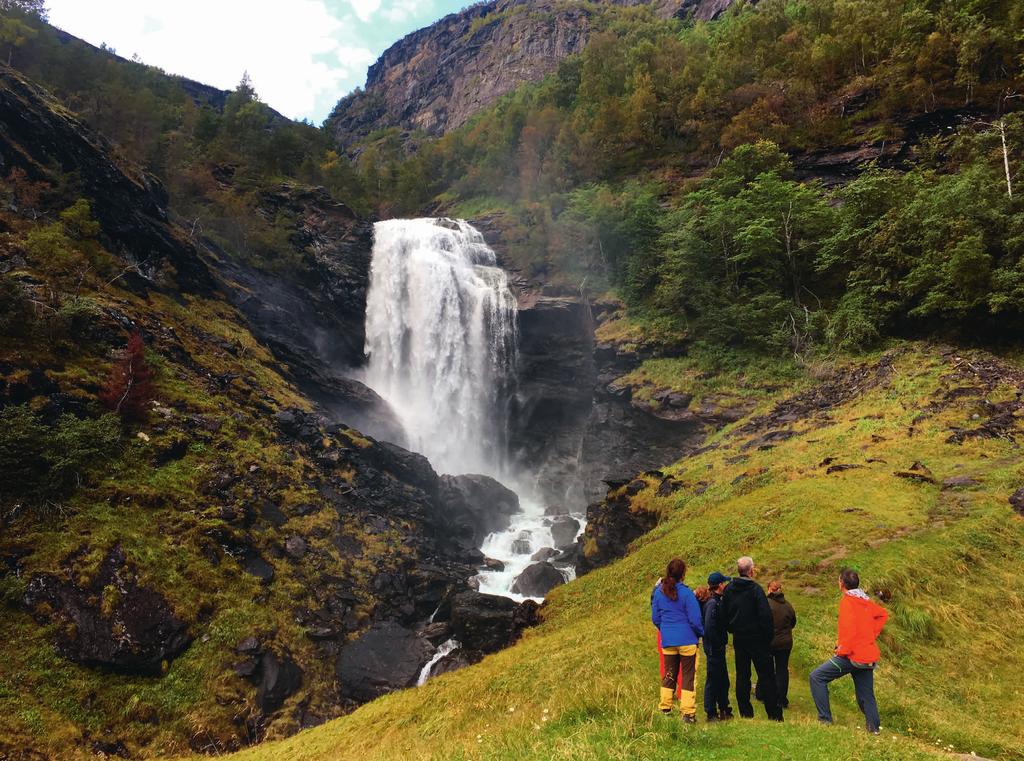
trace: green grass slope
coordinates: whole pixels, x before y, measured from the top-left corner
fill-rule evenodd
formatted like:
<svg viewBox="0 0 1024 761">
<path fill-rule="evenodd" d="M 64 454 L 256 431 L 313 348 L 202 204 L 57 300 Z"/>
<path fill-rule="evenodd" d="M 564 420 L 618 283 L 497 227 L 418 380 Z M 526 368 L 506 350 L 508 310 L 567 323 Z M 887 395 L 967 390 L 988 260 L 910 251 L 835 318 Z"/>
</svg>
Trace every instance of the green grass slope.
<svg viewBox="0 0 1024 761">
<path fill-rule="evenodd" d="M 1024 374 L 1013 361 L 912 346 L 898 349 L 891 364 L 874 355 L 808 371 L 800 383 L 801 415 L 779 426 L 779 415 L 743 420 L 712 438 L 713 447 L 667 469 L 684 483 L 711 482 L 701 496 L 686 488 L 665 499 L 648 489 L 634 499 L 634 507 L 661 511 L 665 521 L 635 544 L 629 556 L 554 591 L 545 610 L 544 622 L 513 647 L 469 668 L 436 678 L 424 687 L 385 697 L 327 725 L 240 753 L 238 760 L 418 758 L 487 759 L 745 759 L 749 758 L 912 759 L 975 753 L 981 757 L 1024 758 L 1024 723 L 1018 710 L 1024 656 L 1017 645 L 1024 623 L 1024 594 L 1016 578 L 1024 553 L 1024 521 L 1013 513 L 1006 497 L 1024 482 L 1024 466 L 1014 440 Z M 686 727 L 657 713 L 657 660 L 648 607 L 649 591 L 667 560 L 676 554 L 688 560 L 692 585 L 713 569 L 727 569 L 741 553 L 751 553 L 763 568 L 761 579 L 779 578 L 800 616 L 792 662 L 791 708 L 784 726 L 758 720 Z M 884 729 L 878 739 L 865 734 L 848 679 L 832 686 L 836 727 L 818 726 L 806 683 L 808 672 L 831 653 L 836 632 L 836 570 L 847 563 L 860 569 L 866 587 L 884 596 L 891 614 L 876 682 Z M 792 430 L 792 437 L 762 450 L 755 441 L 768 430 Z M 930 470 L 932 481 L 897 477 L 917 461 Z M 755 415 L 774 410 L 790 391 L 781 390 L 761 404 Z M 942 482 L 953 476 L 973 477 L 978 484 L 948 489 Z M 862 467 L 827 474 L 826 459 Z"/>
</svg>

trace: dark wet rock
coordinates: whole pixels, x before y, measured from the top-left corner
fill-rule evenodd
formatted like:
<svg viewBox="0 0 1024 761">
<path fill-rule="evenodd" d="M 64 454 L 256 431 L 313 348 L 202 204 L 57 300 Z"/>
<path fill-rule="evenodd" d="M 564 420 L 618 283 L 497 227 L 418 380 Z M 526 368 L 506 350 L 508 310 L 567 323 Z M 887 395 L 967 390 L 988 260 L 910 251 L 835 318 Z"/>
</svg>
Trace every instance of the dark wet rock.
<svg viewBox="0 0 1024 761">
<path fill-rule="evenodd" d="M 923 483 L 932 484 L 936 483 L 934 478 L 926 473 L 915 471 L 895 471 L 893 475 L 902 479 Z"/>
<path fill-rule="evenodd" d="M 549 547 L 544 547 L 537 551 L 531 555 L 531 561 L 539 562 L 546 561 L 560 554 L 559 550 Z"/>
<path fill-rule="evenodd" d="M 245 572 L 255 577 L 265 584 L 272 582 L 275 576 L 275 572 L 273 566 L 257 553 L 252 553 L 246 557 L 243 563 L 243 568 Z"/>
<path fill-rule="evenodd" d="M 318 415 L 306 412 L 297 408 L 282 409 L 274 415 L 274 422 L 280 430 L 288 436 L 308 444 L 314 443 L 323 436 L 323 421 Z"/>
<path fill-rule="evenodd" d="M 269 499 L 263 499 L 260 503 L 259 508 L 262 519 L 273 526 L 279 527 L 287 523 L 288 517 L 281 509 L 277 502 Z"/>
<path fill-rule="evenodd" d="M 259 665 L 259 659 L 255 657 L 250 657 L 241 660 L 235 663 L 232 668 L 236 675 L 247 679 L 253 677 L 257 672 Z"/>
<path fill-rule="evenodd" d="M 502 561 L 493 558 L 485 557 L 482 564 L 484 568 L 494 571 L 501 572 L 505 570 L 505 565 Z"/>
<path fill-rule="evenodd" d="M 188 438 L 180 437 L 159 444 L 154 448 L 153 462 L 154 466 L 158 468 L 170 463 L 181 459 L 188 453 L 190 442 Z"/>
<path fill-rule="evenodd" d="M 638 478 L 633 480 L 628 484 L 626 486 L 624 490 L 626 495 L 630 496 L 634 496 L 647 488 L 648 485 L 646 481 Z"/>
<path fill-rule="evenodd" d="M 250 635 L 241 640 L 235 647 L 235 651 L 241 654 L 251 654 L 259 652 L 261 649 L 260 641 L 254 636 Z"/>
<path fill-rule="evenodd" d="M 457 594 L 451 604 L 451 622 L 454 635 L 468 652 L 480 655 L 497 651 L 512 644 L 519 636 L 522 629 L 537 623 L 537 604 L 531 601 L 517 603 L 509 598 L 470 591 Z"/>
<path fill-rule="evenodd" d="M 930 476 L 933 475 L 929 468 L 919 461 L 915 461 L 908 469 L 910 471 L 919 473 Z"/>
<path fill-rule="evenodd" d="M 256 696 L 256 704 L 265 715 L 272 713 L 282 706 L 286 699 L 299 690 L 303 681 L 303 671 L 289 656 L 267 652 L 260 658 L 259 679 Z"/>
<path fill-rule="evenodd" d="M 465 535 L 470 545 L 479 546 L 488 534 L 506 529 L 510 524 L 512 516 L 519 512 L 519 498 L 515 493 L 491 477 L 480 475 L 441 476 L 439 499 L 443 504 L 443 509 L 453 524 L 453 529 Z"/>
<path fill-rule="evenodd" d="M 569 506 L 563 503 L 554 503 L 546 506 L 544 512 L 545 516 L 558 516 L 569 515 L 572 511 Z"/>
<path fill-rule="evenodd" d="M 576 565 L 579 551 L 579 544 L 576 543 L 560 552 L 548 560 L 557 567 L 564 568 Z"/>
<path fill-rule="evenodd" d="M 788 440 L 795 435 L 795 431 L 788 429 L 781 429 L 769 431 L 747 442 L 740 447 L 740 451 L 745 451 L 755 448 L 762 451 L 773 447 L 780 443 Z"/>
<path fill-rule="evenodd" d="M 844 463 L 838 463 L 827 466 L 826 474 L 829 474 L 846 471 L 854 469 L 859 469 L 864 467 L 864 465 Z"/>
<path fill-rule="evenodd" d="M 556 548 L 562 549 L 573 544 L 580 529 L 580 522 L 570 516 L 564 516 L 555 519 L 550 527 L 551 534 Z"/>
<path fill-rule="evenodd" d="M 1019 514 L 1024 515 L 1024 486 L 1016 490 L 1008 499 L 1008 501 L 1015 511 Z"/>
<path fill-rule="evenodd" d="M 96 573 L 84 587 L 47 574 L 35 575 L 29 582 L 24 602 L 37 618 L 57 623 L 57 646 L 66 657 L 83 665 L 108 668 L 132 674 L 161 675 L 164 662 L 169 662 L 182 653 L 192 641 L 186 624 L 174 612 L 160 592 L 140 584 L 135 570 L 120 547 L 115 545 L 107 554 Z"/>
<path fill-rule="evenodd" d="M 419 634 L 435 647 L 451 638 L 451 626 L 449 622 L 438 622 L 430 623 L 420 628 Z"/>
<path fill-rule="evenodd" d="M 942 487 L 945 490 L 968 488 L 980 485 L 980 480 L 967 476 L 951 476 L 943 480 Z"/>
<path fill-rule="evenodd" d="M 466 666 L 471 665 L 471 661 L 465 649 L 458 648 L 450 653 L 444 656 L 434 664 L 430 672 L 431 678 L 455 671 Z"/>
<path fill-rule="evenodd" d="M 551 564 L 547 562 L 536 562 L 527 567 L 516 579 L 511 589 L 513 593 L 529 597 L 543 597 L 552 589 L 565 583 L 565 579 L 561 572 Z"/>
<path fill-rule="evenodd" d="M 621 488 L 633 481 L 633 477 L 625 475 L 611 475 L 601 479 L 609 491 L 613 491 Z"/>
<path fill-rule="evenodd" d="M 544 503 L 563 506 L 569 512 L 583 506 L 582 490 L 587 478 L 580 473 L 580 454 L 581 442 L 591 414 L 595 376 L 593 353 L 593 322 L 588 303 L 578 296 L 544 295 L 521 292 L 518 316 L 520 343 L 517 391 L 510 409 L 509 448 L 516 465 L 536 475 L 540 497 Z M 498 235 L 492 233 L 487 239 L 500 252 L 502 247 Z"/>
<path fill-rule="evenodd" d="M 577 573 L 581 575 L 621 557 L 627 553 L 629 544 L 655 527 L 659 520 L 658 515 L 641 509 L 632 510 L 630 496 L 626 494 L 611 495 L 613 491 L 604 501 L 588 505 L 586 527 L 578 542 L 578 552 Z"/>
<path fill-rule="evenodd" d="M 685 484 L 672 476 L 668 476 L 663 478 L 656 492 L 657 497 L 668 497 L 685 487 Z"/>
<path fill-rule="evenodd" d="M 308 549 L 308 543 L 302 536 L 291 536 L 285 541 L 284 550 L 286 555 L 294 560 L 299 560 L 304 557 Z"/>
<path fill-rule="evenodd" d="M 429 661 L 433 651 L 431 644 L 424 638 L 395 622 L 388 621 L 375 624 L 360 637 L 344 647 L 335 667 L 341 694 L 345 699 L 359 703 L 367 702 L 391 691 L 414 686 L 421 668 Z"/>
</svg>

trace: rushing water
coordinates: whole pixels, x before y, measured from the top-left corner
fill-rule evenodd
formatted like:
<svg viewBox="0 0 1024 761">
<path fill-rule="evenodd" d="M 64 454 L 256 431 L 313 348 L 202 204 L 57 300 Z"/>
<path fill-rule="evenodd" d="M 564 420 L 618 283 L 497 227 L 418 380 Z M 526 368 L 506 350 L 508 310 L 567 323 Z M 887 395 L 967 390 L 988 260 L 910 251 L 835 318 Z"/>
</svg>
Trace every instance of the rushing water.
<svg viewBox="0 0 1024 761">
<path fill-rule="evenodd" d="M 367 383 L 391 404 L 406 430 L 410 448 L 427 456 L 436 471 L 450 474 L 479 473 L 501 480 L 519 493 L 522 509 L 507 530 L 489 535 L 481 548 L 485 555 L 505 563 L 504 571 L 482 571 L 478 577 L 481 592 L 525 599 L 510 592 L 516 578 L 531 562 L 531 555 L 540 548 L 553 546 L 549 518 L 544 515 L 543 505 L 531 498 L 526 479 L 510 470 L 507 461 L 507 414 L 515 383 L 518 345 L 516 301 L 494 253 L 477 230 L 463 220 L 411 219 L 376 223 L 366 318 Z M 434 664 L 459 645 L 455 641 L 445 642 L 420 674 L 420 684 L 427 679 Z M 574 572 L 569 568 L 562 571 L 570 579 Z"/>
<path fill-rule="evenodd" d="M 384 221 L 376 224 L 366 321 L 367 383 L 393 406 L 409 436 L 410 448 L 427 456 L 436 470 L 445 474 L 479 473 L 502 479 L 506 475 L 506 409 L 517 362 L 516 303 L 503 270 L 496 266 L 496 257 L 479 232 L 464 221 L 416 219 Z"/>
</svg>

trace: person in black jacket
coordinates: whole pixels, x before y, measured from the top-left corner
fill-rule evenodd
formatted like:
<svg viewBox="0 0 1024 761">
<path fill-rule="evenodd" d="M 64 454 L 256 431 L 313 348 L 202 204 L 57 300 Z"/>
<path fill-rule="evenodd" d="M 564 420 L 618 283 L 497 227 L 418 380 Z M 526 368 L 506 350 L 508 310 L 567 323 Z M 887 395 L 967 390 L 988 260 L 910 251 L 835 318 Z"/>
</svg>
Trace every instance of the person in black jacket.
<svg viewBox="0 0 1024 761">
<path fill-rule="evenodd" d="M 739 576 L 729 583 L 723 595 L 721 614 L 728 632 L 733 635 L 736 676 L 736 698 L 741 717 L 752 718 L 754 714 L 751 698 L 751 663 L 757 672 L 758 682 L 762 685 L 765 709 L 769 718 L 779 721 L 783 720 L 782 708 L 779 704 L 770 645 L 774 635 L 774 622 L 766 595 L 760 586 L 753 578 L 755 571 L 753 560 L 749 557 L 742 557 L 736 562 Z"/>
<path fill-rule="evenodd" d="M 728 640 L 728 634 L 721 616 L 722 595 L 730 579 L 722 573 L 716 571 L 709 575 L 708 582 L 710 596 L 705 605 L 704 612 L 704 621 L 705 633 L 703 643 L 707 663 L 704 696 L 704 707 L 709 721 L 733 719 L 733 715 L 728 696 L 729 690 L 729 678 L 726 659 L 726 648 Z"/>
</svg>

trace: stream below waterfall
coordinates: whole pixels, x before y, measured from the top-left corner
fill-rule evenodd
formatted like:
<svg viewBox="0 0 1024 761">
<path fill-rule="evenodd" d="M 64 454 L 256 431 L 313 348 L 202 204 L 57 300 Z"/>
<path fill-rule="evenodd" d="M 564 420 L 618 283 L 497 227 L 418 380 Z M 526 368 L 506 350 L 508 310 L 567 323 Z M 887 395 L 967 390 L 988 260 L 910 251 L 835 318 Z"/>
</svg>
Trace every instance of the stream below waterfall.
<svg viewBox="0 0 1024 761">
<path fill-rule="evenodd" d="M 480 549 L 486 557 L 499 562 L 503 567 L 483 568 L 476 579 L 480 592 L 524 600 L 528 596 L 512 592 L 518 577 L 535 562 L 534 554 L 547 548 L 550 555 L 557 550 L 551 524 L 559 518 L 545 515 L 545 507 L 522 484 L 531 482 L 529 473 L 516 473 L 509 463 L 507 447 L 508 409 L 515 392 L 518 357 L 517 304 L 506 274 L 479 232 L 463 220 L 425 218 L 376 222 L 366 317 L 366 383 L 391 405 L 407 433 L 409 448 L 426 456 L 438 473 L 488 475 L 514 490 L 520 496 L 520 509 L 507 529 L 487 535 Z M 421 673 L 420 684 L 429 677 L 431 666 L 458 646 L 446 641 Z M 552 558 L 565 581 L 575 577 L 574 567 Z M 582 528 L 582 515 L 573 517 Z"/>
</svg>

